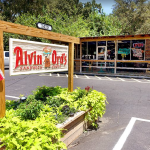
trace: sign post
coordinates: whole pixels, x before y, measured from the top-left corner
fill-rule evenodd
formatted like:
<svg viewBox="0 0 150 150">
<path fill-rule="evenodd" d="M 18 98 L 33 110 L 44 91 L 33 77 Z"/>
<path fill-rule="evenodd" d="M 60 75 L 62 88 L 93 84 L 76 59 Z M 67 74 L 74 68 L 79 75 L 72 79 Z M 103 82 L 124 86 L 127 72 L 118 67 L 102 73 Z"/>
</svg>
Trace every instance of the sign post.
<svg viewBox="0 0 150 150">
<path fill-rule="evenodd" d="M 4 64 L 3 45 L 3 32 L 17 34 L 35 37 L 43 38 L 51 40 L 69 43 L 69 60 L 68 77 L 68 91 L 73 91 L 73 71 L 74 67 L 73 63 L 74 63 L 73 57 L 74 53 L 74 43 L 76 44 L 80 44 L 80 39 L 75 37 L 70 36 L 57 33 L 53 32 L 51 32 L 52 28 L 53 27 L 41 24 L 37 24 L 42 26 L 39 26 L 43 28 L 39 29 L 38 29 L 31 27 L 26 26 L 12 23 L 4 21 L 0 21 L 0 68 L 4 73 Z M 22 63 L 22 57 L 21 59 L 19 54 L 18 57 L 18 62 L 16 63 L 17 65 L 29 63 L 28 62 L 32 64 L 35 62 L 36 65 L 40 64 L 40 56 L 35 58 L 36 54 L 34 51 L 32 55 L 32 52 L 28 55 L 25 51 L 24 56 L 25 59 Z M 0 117 L 4 117 L 5 115 L 5 80 L 1 80 L 3 81 L 0 81 Z M 29 66 L 26 67 L 22 69 L 28 69 Z M 26 60 L 27 57 L 27 63 L 25 60 Z M 44 30 L 40 30 L 42 29 L 46 29 Z M 39 62 L 37 61 L 38 59 L 39 61 Z M 68 64 L 66 65 L 67 67 L 68 65 Z M 40 67 L 39 65 L 38 69 Z M 45 31 L 48 30 L 50 31 Z M 17 54 L 16 52 L 15 54 Z M 49 64 L 48 62 L 47 64 Z M 14 73 L 16 73 L 15 71 Z"/>
<path fill-rule="evenodd" d="M 73 79 L 74 65 L 74 43 L 69 43 L 69 58 L 68 73 L 68 91 L 71 92 L 73 91 Z"/>
<path fill-rule="evenodd" d="M 5 115 L 5 108 L 6 110 L 5 106 L 6 108 L 5 103 L 5 80 L 4 79 L 0 81 L 0 118 L 4 117 Z M 0 30 L 0 68 L 2 71 L 4 75 L 4 59 L 3 44 L 3 31 Z"/>
</svg>

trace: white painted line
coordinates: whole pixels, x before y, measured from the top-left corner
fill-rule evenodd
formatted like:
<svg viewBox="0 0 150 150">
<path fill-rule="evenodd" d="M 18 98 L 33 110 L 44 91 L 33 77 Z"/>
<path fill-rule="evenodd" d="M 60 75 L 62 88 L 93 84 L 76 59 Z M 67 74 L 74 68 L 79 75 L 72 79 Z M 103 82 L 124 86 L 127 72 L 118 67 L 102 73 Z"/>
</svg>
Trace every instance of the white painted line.
<svg viewBox="0 0 150 150">
<path fill-rule="evenodd" d="M 110 78 L 105 76 L 105 78 L 106 78 L 110 80 L 114 80 Z"/>
<path fill-rule="evenodd" d="M 68 74 L 66 74 L 66 77 L 68 77 Z"/>
<path fill-rule="evenodd" d="M 91 79 L 89 77 L 85 75 L 86 78 L 89 79 Z"/>
<path fill-rule="evenodd" d="M 77 77 L 79 76 L 75 75 L 76 78 L 79 78 Z"/>
<path fill-rule="evenodd" d="M 138 82 L 142 82 L 136 79 L 132 78 L 134 80 Z"/>
<path fill-rule="evenodd" d="M 50 76 L 52 76 L 51 72 L 49 75 Z"/>
<path fill-rule="evenodd" d="M 57 74 L 58 78 L 60 76 L 58 72 Z"/>
<path fill-rule="evenodd" d="M 136 120 L 141 121 L 150 122 L 150 120 L 138 118 L 132 117 L 130 121 L 122 135 L 113 149 L 114 150 L 121 150 L 125 142 L 126 142 L 127 138 L 129 135 L 134 125 Z"/>
<path fill-rule="evenodd" d="M 45 74 L 41 74 L 38 76 L 47 76 Z"/>
<path fill-rule="evenodd" d="M 149 82 L 150 82 L 150 80 L 144 79 L 145 80 Z"/>
<path fill-rule="evenodd" d="M 13 96 L 5 95 L 5 97 L 13 98 L 18 99 L 19 99 L 21 98 Z"/>
<path fill-rule="evenodd" d="M 116 77 L 122 81 L 126 81 L 123 79 L 118 77 Z"/>
<path fill-rule="evenodd" d="M 136 118 L 132 117 L 130 121 L 122 135 L 117 143 L 113 149 L 114 150 L 121 150 L 125 142 L 133 127 L 136 120 Z"/>
<path fill-rule="evenodd" d="M 95 75 L 96 78 L 101 79 L 100 77 L 96 76 Z"/>
</svg>

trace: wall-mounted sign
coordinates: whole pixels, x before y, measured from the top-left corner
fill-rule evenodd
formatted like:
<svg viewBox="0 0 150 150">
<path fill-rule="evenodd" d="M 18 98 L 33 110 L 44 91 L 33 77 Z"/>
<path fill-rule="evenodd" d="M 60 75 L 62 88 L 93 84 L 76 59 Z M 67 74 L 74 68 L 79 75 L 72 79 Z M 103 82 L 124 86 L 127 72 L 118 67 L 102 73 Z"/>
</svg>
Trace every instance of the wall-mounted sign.
<svg viewBox="0 0 150 150">
<path fill-rule="evenodd" d="M 118 54 L 122 54 L 129 55 L 130 53 L 130 49 L 126 48 L 119 48 L 118 53 Z"/>
<path fill-rule="evenodd" d="M 68 46 L 65 46 L 52 44 L 37 42 L 22 40 L 14 39 L 10 38 L 9 41 L 10 61 L 10 75 L 30 74 L 35 73 L 54 72 L 63 71 L 67 71 L 68 69 Z"/>
<path fill-rule="evenodd" d="M 143 50 L 139 49 L 132 48 L 133 56 L 136 57 L 141 58 L 142 56 L 142 54 Z"/>
<path fill-rule="evenodd" d="M 51 31 L 52 30 L 52 26 L 50 25 L 44 24 L 39 22 L 36 24 L 37 28 L 46 30 Z"/>
<path fill-rule="evenodd" d="M 144 44 L 142 43 L 133 43 L 133 48 L 136 47 L 144 47 Z"/>
</svg>

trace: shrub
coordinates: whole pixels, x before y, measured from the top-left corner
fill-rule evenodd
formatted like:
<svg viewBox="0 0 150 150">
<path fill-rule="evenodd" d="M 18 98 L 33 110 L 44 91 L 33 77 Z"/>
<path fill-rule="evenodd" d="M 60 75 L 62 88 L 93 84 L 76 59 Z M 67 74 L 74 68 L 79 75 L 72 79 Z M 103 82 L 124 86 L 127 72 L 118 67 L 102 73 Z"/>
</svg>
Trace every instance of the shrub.
<svg viewBox="0 0 150 150">
<path fill-rule="evenodd" d="M 28 103 L 28 101 L 24 103 L 21 103 L 17 108 L 16 112 L 17 116 L 18 116 L 22 117 L 20 118 L 24 120 L 30 119 L 33 120 L 37 118 L 38 117 L 40 112 L 44 105 L 41 101 L 33 100 L 32 101 Z"/>
<path fill-rule="evenodd" d="M 35 99 L 43 101 L 46 101 L 47 97 L 50 96 L 55 96 L 61 93 L 62 88 L 58 86 L 54 87 L 41 86 L 43 87 L 39 87 L 36 89 L 37 90 L 33 92 L 35 96 Z"/>
<path fill-rule="evenodd" d="M 6 111 L 6 115 L 4 118 L 0 119 L 0 135 L 1 141 L 4 143 L 0 146 L 1 148 L 4 144 L 6 146 L 6 150 L 14 150 L 18 149 L 25 150 L 29 149 L 34 150 L 46 150 L 51 149 L 49 150 L 54 150 L 58 149 L 58 150 L 62 149 L 66 149 L 66 147 L 64 143 L 60 141 L 61 136 L 62 138 L 62 134 L 61 130 L 56 127 L 56 122 L 50 109 L 49 106 L 44 106 L 43 110 L 40 112 L 39 117 L 38 117 L 34 120 L 20 120 L 20 118 L 16 116 L 14 116 L 15 112 L 13 109 Z"/>
<path fill-rule="evenodd" d="M 18 105 L 20 104 L 19 101 L 7 100 L 6 101 L 6 109 L 8 110 L 13 109 L 17 109 Z"/>
<path fill-rule="evenodd" d="M 91 121 L 93 126 L 97 125 L 95 122 L 99 116 L 102 117 L 105 112 L 106 108 L 106 97 L 103 93 L 93 90 L 89 87 L 86 87 L 86 91 L 79 88 L 71 92 L 67 92 L 67 88 L 55 87 L 50 87 L 44 86 L 42 87 L 38 87 L 33 93 L 33 95 L 29 95 L 26 101 L 22 103 L 17 102 L 13 101 L 6 101 L 6 116 L 0 120 L 0 138 L 3 143 L 0 147 L 4 145 L 6 146 L 6 149 L 20 149 L 24 150 L 28 149 L 35 150 L 46 150 L 48 149 L 53 150 L 66 149 L 65 144 L 60 141 L 61 136 L 62 138 L 62 133 L 60 129 L 56 128 L 56 124 L 64 122 L 68 117 L 76 112 L 81 110 L 85 111 L 90 110 L 86 116 L 86 120 Z"/>
</svg>

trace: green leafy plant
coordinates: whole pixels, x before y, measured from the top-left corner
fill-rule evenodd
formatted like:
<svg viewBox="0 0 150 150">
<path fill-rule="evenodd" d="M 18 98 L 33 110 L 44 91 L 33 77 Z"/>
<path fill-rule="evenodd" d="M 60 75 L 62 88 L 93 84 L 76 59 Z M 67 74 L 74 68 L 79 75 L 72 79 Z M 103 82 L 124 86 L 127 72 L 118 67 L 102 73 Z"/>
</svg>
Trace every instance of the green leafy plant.
<svg viewBox="0 0 150 150">
<path fill-rule="evenodd" d="M 72 115 L 78 111 L 87 111 L 86 116 L 86 120 L 91 123 L 95 127 L 97 127 L 96 121 L 100 115 L 102 117 L 106 110 L 106 104 L 107 102 L 105 94 L 92 89 L 88 86 L 84 89 L 79 89 L 81 88 L 76 89 L 72 92 L 68 92 L 67 88 L 42 86 L 37 88 L 33 93 L 33 95 L 28 95 L 26 102 L 6 101 L 6 109 L 7 109 L 5 117 L 0 119 L 0 138 L 3 144 L 0 147 L 4 145 L 6 146 L 6 149 L 20 149 L 24 150 L 28 149 L 35 150 L 45 150 L 49 149 L 53 150 L 66 149 L 65 144 L 60 141 L 61 136 L 62 138 L 62 133 L 60 129 L 56 128 L 56 125 L 65 121 L 68 117 Z"/>
<path fill-rule="evenodd" d="M 13 109 L 17 109 L 18 105 L 20 104 L 19 101 L 7 100 L 6 101 L 6 109 L 8 110 Z"/>
<path fill-rule="evenodd" d="M 50 96 L 55 96 L 61 93 L 62 88 L 58 86 L 54 87 L 42 86 L 43 87 L 39 87 L 36 89 L 37 90 L 33 92 L 35 96 L 35 99 L 43 101 L 46 101 L 47 97 Z"/>
<path fill-rule="evenodd" d="M 38 117 L 41 110 L 44 105 L 43 104 L 41 101 L 33 100 L 29 103 L 28 102 L 22 103 L 17 107 L 16 113 L 18 117 L 19 116 L 22 118 L 20 119 L 26 120 L 28 119 L 33 120 L 37 118 Z"/>
<path fill-rule="evenodd" d="M 56 123 L 57 123 L 53 116 L 53 115 L 49 106 L 44 106 L 43 110 L 40 112 L 39 117 L 38 117 L 34 120 L 22 120 L 18 117 L 14 115 L 15 111 L 12 109 L 8 111 L 6 111 L 6 115 L 4 118 L 0 119 L 0 137 L 3 144 L 0 147 L 4 146 L 5 145 L 6 146 L 6 150 L 14 150 L 18 149 L 25 150 L 29 149 L 34 150 L 46 150 L 51 149 L 49 150 L 54 150 L 58 149 L 58 150 L 62 149 L 66 149 L 66 147 L 64 143 L 60 141 L 61 136 L 62 138 L 62 134 L 61 130 L 56 127 Z"/>
<path fill-rule="evenodd" d="M 90 123 L 91 121 L 93 126 L 97 126 L 96 121 L 99 118 L 97 117 L 102 117 L 106 110 L 106 103 L 108 103 L 106 99 L 105 93 L 104 95 L 102 92 L 95 91 L 97 90 L 93 90 L 88 94 L 89 95 L 84 97 L 84 98 L 78 100 L 78 105 L 80 105 L 80 110 L 84 110 L 85 111 L 89 109 L 90 111 L 89 110 L 86 116 L 86 120 L 90 121 Z"/>
</svg>

